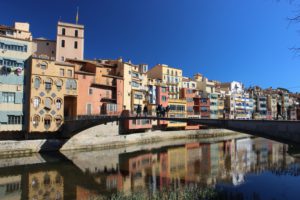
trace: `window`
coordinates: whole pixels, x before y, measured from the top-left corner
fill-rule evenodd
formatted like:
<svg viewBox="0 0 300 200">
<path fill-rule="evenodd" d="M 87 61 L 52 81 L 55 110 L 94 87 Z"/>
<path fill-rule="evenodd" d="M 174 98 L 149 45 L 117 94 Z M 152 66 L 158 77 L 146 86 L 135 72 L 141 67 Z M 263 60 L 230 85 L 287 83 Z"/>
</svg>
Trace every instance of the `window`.
<svg viewBox="0 0 300 200">
<path fill-rule="evenodd" d="M 87 110 L 86 111 L 87 115 L 91 115 L 92 113 L 92 105 L 91 104 L 87 104 L 86 108 Z"/>
<path fill-rule="evenodd" d="M 57 90 L 61 90 L 63 82 L 63 81 L 59 79 L 60 80 L 56 80 L 56 82 Z"/>
<path fill-rule="evenodd" d="M 40 78 L 36 77 L 35 76 L 34 83 L 34 88 L 37 89 L 40 87 L 40 82 L 41 82 Z"/>
<path fill-rule="evenodd" d="M 33 118 L 32 122 L 34 127 L 37 127 L 38 126 L 40 121 L 40 117 L 37 115 L 36 114 Z"/>
<path fill-rule="evenodd" d="M 47 68 L 47 64 L 48 63 L 44 62 L 40 64 L 41 69 L 46 70 Z"/>
<path fill-rule="evenodd" d="M 33 105 L 34 108 L 38 108 L 40 104 L 41 100 L 39 97 L 34 97 L 32 101 Z"/>
<path fill-rule="evenodd" d="M 65 35 L 66 30 L 64 29 L 66 28 L 62 28 L 62 35 Z"/>
<path fill-rule="evenodd" d="M 77 49 L 78 47 L 78 42 L 76 40 L 74 43 L 74 48 Z"/>
<path fill-rule="evenodd" d="M 55 117 L 55 121 L 57 126 L 60 126 L 62 123 L 62 116 L 59 115 Z"/>
<path fill-rule="evenodd" d="M 51 110 L 52 100 L 52 99 L 48 97 L 46 98 L 45 99 L 45 109 L 50 110 Z"/>
<path fill-rule="evenodd" d="M 15 101 L 15 93 L 11 92 L 2 92 L 2 98 L 4 103 L 14 103 Z"/>
<path fill-rule="evenodd" d="M 61 109 L 62 105 L 62 100 L 61 99 L 57 99 L 56 102 L 56 109 L 59 110 Z"/>
<path fill-rule="evenodd" d="M 20 116 L 8 115 L 8 124 L 22 124 L 22 116 Z"/>
<path fill-rule="evenodd" d="M 88 93 L 90 95 L 94 94 L 93 93 L 93 89 L 91 88 L 89 88 Z"/>
<path fill-rule="evenodd" d="M 65 40 L 62 40 L 61 43 L 61 47 L 63 47 L 64 49 L 65 45 Z"/>
<path fill-rule="evenodd" d="M 72 77 L 72 70 L 67 70 L 67 75 L 68 77 Z"/>
<path fill-rule="evenodd" d="M 46 115 L 44 118 L 44 125 L 45 129 L 49 129 L 51 126 L 52 117 L 50 115 Z"/>
<path fill-rule="evenodd" d="M 167 90 L 167 88 L 166 87 L 162 87 L 162 91 L 164 94 Z"/>
<path fill-rule="evenodd" d="M 64 69 L 60 69 L 60 76 L 62 76 L 63 78 L 64 74 Z"/>
<path fill-rule="evenodd" d="M 167 101 L 167 97 L 166 96 L 162 96 L 162 102 L 166 102 Z"/>
<path fill-rule="evenodd" d="M 64 61 L 64 56 L 62 56 L 61 59 L 61 61 Z"/>
<path fill-rule="evenodd" d="M 47 79 L 45 82 L 45 90 L 49 91 L 50 90 L 52 89 L 52 80 L 51 79 Z"/>
<path fill-rule="evenodd" d="M 75 30 L 75 37 L 78 37 L 78 30 Z"/>
</svg>

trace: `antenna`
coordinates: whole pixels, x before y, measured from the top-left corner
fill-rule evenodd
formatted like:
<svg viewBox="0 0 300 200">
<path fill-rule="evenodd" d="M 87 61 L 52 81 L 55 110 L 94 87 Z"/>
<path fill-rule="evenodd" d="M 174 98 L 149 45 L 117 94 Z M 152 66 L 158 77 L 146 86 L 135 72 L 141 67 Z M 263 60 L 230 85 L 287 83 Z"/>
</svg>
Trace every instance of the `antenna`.
<svg viewBox="0 0 300 200">
<path fill-rule="evenodd" d="M 76 21 L 76 24 L 78 24 L 79 16 L 79 7 L 77 7 Z"/>
</svg>

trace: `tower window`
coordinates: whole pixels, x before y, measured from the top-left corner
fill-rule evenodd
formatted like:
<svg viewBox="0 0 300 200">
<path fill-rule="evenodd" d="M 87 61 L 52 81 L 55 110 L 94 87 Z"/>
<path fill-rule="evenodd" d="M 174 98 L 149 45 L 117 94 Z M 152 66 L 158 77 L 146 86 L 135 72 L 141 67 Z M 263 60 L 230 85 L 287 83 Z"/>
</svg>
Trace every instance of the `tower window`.
<svg viewBox="0 0 300 200">
<path fill-rule="evenodd" d="M 65 28 L 62 28 L 62 35 L 65 35 Z"/>
<path fill-rule="evenodd" d="M 78 37 L 78 30 L 75 30 L 75 37 Z"/>
<path fill-rule="evenodd" d="M 65 40 L 62 40 L 61 43 L 61 47 L 65 47 Z"/>
<path fill-rule="evenodd" d="M 74 43 L 74 48 L 77 49 L 78 47 L 78 42 L 76 40 Z"/>
</svg>

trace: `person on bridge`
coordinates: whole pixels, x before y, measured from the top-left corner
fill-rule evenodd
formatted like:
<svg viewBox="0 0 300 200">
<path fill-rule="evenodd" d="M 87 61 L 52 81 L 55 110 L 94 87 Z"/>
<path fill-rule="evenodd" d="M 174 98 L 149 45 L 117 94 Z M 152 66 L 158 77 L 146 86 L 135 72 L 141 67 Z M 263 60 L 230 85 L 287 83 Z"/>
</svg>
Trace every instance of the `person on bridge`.
<svg viewBox="0 0 300 200">
<path fill-rule="evenodd" d="M 146 105 L 145 105 L 143 109 L 143 113 L 145 117 L 147 117 L 148 111 L 148 109 Z"/>
<path fill-rule="evenodd" d="M 165 108 L 162 106 L 161 105 L 162 110 L 161 108 L 161 113 L 162 117 L 165 117 L 166 112 L 166 108 Z"/>
<path fill-rule="evenodd" d="M 140 116 L 141 118 L 141 114 L 142 108 L 141 110 L 141 105 L 138 105 L 137 108 L 136 113 L 137 111 L 137 117 Z"/>
<path fill-rule="evenodd" d="M 170 109 L 169 105 L 167 105 L 165 110 L 166 110 L 167 117 L 169 117 L 169 113 Z"/>
<path fill-rule="evenodd" d="M 156 117 L 159 117 L 159 105 L 157 105 L 156 108 Z"/>
</svg>

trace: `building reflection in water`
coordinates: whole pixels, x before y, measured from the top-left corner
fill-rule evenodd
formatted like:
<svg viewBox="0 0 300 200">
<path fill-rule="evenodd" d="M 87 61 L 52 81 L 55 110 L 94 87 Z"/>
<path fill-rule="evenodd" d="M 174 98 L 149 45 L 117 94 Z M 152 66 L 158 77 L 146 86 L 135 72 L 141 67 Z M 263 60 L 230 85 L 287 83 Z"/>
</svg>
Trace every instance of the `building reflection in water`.
<svg viewBox="0 0 300 200">
<path fill-rule="evenodd" d="M 44 199 L 78 199 L 82 200 L 89 199 L 95 196 L 108 196 L 117 192 L 122 192 L 127 195 L 133 192 L 155 192 L 166 188 L 170 189 L 181 188 L 187 185 L 197 185 L 201 187 L 214 187 L 217 185 L 228 185 L 233 187 L 243 185 L 247 178 L 247 174 L 251 173 L 259 175 L 267 170 L 273 173 L 274 175 L 286 173 L 295 175 L 299 175 L 299 160 L 292 157 L 287 154 L 288 145 L 259 138 L 246 138 L 242 139 L 235 139 L 213 143 L 192 142 L 183 145 L 163 147 L 159 149 L 153 149 L 146 151 L 109 153 L 109 151 L 100 152 L 80 152 L 76 153 L 71 157 L 66 158 L 62 155 L 55 164 L 45 163 L 22 166 L 13 166 L 0 168 L 0 199 L 29 199 L 33 200 Z"/>
<path fill-rule="evenodd" d="M 59 200 L 63 199 L 64 188 L 63 177 L 56 171 L 44 171 L 46 172 L 41 172 L 29 173 L 28 176 L 28 184 L 29 186 L 28 199 L 33 200 L 48 199 Z"/>
</svg>

